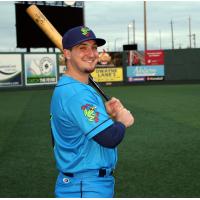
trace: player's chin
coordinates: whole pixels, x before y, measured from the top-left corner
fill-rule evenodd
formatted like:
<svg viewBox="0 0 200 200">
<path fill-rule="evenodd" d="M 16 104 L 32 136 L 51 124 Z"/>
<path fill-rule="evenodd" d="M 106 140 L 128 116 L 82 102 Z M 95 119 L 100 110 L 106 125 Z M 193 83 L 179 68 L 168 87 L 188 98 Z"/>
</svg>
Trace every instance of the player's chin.
<svg viewBox="0 0 200 200">
<path fill-rule="evenodd" d="M 89 74 L 95 71 L 95 67 L 93 68 L 86 68 L 84 71 L 84 72 Z"/>
<path fill-rule="evenodd" d="M 96 63 L 92 63 L 94 64 L 90 64 L 86 66 L 84 71 L 86 72 L 84 73 L 91 73 L 95 71 L 95 69 Z"/>
</svg>

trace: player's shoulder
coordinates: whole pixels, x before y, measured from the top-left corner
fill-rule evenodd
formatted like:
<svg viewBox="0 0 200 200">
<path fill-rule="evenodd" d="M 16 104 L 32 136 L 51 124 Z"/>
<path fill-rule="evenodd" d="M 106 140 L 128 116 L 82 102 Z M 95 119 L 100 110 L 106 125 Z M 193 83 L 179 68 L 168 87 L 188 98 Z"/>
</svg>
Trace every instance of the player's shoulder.
<svg viewBox="0 0 200 200">
<path fill-rule="evenodd" d="M 72 77 L 66 76 L 63 75 L 59 80 L 57 85 L 56 86 L 56 90 L 60 93 L 66 97 L 67 96 L 68 98 L 75 97 L 86 97 L 88 95 L 95 95 L 96 93 L 96 91 L 90 86 L 74 79 Z"/>
</svg>

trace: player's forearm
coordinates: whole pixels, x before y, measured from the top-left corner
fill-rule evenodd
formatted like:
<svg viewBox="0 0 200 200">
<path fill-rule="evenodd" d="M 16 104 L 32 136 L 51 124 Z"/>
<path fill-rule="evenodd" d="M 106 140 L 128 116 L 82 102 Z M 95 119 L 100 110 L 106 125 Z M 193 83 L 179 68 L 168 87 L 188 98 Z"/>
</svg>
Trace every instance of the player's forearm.
<svg viewBox="0 0 200 200">
<path fill-rule="evenodd" d="M 95 136 L 93 138 L 96 142 L 105 147 L 110 148 L 115 148 L 122 140 L 125 134 L 125 127 L 122 123 L 118 122 L 115 122 L 114 124 L 110 126 L 106 129 L 99 133 Z"/>
</svg>

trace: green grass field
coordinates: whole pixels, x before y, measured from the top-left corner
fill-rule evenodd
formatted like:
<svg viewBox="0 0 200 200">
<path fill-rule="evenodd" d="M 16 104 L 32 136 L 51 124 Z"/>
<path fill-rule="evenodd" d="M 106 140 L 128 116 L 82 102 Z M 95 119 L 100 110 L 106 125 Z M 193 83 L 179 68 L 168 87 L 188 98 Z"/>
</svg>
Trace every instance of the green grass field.
<svg viewBox="0 0 200 200">
<path fill-rule="evenodd" d="M 119 146 L 119 159 L 117 167 L 115 171 L 116 183 L 116 193 L 115 197 L 158 197 L 182 197 L 200 197 L 200 88 L 199 84 L 192 85 L 171 85 L 137 86 L 109 87 L 104 88 L 107 93 L 111 96 L 115 96 L 121 100 L 129 110 L 131 110 L 135 117 L 135 125 L 127 130 L 125 139 Z M 0 103 L 1 107 L 0 112 L 0 197 L 41 197 L 53 197 L 54 185 L 57 174 L 52 151 L 49 124 L 49 107 L 52 90 L 48 89 L 45 90 L 13 91 L 0 91 Z"/>
</svg>

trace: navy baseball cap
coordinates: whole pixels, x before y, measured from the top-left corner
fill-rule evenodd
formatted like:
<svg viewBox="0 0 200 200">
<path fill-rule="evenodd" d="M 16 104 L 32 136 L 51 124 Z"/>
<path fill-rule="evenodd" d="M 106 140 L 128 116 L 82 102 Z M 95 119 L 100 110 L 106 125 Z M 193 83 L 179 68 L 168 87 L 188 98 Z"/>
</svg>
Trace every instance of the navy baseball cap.
<svg viewBox="0 0 200 200">
<path fill-rule="evenodd" d="M 63 49 L 69 49 L 85 41 L 91 40 L 95 40 L 98 47 L 99 46 L 103 46 L 106 42 L 105 40 L 100 38 L 96 38 L 96 37 L 93 31 L 87 27 L 83 26 L 79 26 L 71 29 L 66 32 L 63 37 L 62 40 Z"/>
</svg>

